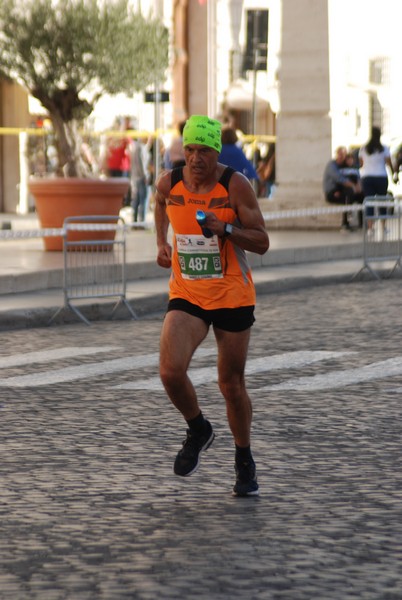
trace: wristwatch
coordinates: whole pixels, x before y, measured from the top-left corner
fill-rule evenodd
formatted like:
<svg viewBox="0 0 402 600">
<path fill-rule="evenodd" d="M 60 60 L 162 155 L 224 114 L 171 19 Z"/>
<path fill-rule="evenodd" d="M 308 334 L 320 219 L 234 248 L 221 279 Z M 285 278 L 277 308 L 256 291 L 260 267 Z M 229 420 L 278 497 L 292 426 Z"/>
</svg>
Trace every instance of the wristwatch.
<svg viewBox="0 0 402 600">
<path fill-rule="evenodd" d="M 225 223 L 224 230 L 224 232 L 223 237 L 227 237 L 231 235 L 233 232 L 233 225 L 229 223 Z"/>
</svg>

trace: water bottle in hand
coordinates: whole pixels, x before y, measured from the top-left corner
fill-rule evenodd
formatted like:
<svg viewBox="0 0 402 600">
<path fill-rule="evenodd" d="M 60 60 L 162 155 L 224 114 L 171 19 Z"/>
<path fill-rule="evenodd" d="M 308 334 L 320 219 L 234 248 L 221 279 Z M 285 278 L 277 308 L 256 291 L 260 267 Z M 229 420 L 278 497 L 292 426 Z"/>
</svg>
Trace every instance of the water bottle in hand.
<svg viewBox="0 0 402 600">
<path fill-rule="evenodd" d="M 206 221 L 206 216 L 203 210 L 197 210 L 196 215 L 196 219 L 202 230 L 203 235 L 207 238 L 211 238 L 214 234 L 211 230 L 205 227 L 203 227 Z"/>
</svg>

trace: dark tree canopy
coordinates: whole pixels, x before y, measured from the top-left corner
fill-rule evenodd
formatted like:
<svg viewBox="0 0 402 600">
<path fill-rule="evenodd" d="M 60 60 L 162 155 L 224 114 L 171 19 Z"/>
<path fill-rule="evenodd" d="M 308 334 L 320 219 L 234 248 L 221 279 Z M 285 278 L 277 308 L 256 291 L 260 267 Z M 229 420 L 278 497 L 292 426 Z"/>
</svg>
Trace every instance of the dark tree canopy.
<svg viewBox="0 0 402 600">
<path fill-rule="evenodd" d="M 49 113 L 57 138 L 60 164 L 68 175 L 80 175 L 77 148 L 77 121 L 81 121 L 90 114 L 97 99 L 106 93 L 112 94 L 123 93 L 130 95 L 156 82 L 163 81 L 168 62 L 168 33 L 161 21 L 135 12 L 127 0 L 0 0 L 0 76 L 10 78 L 26 88 L 31 95 L 38 99 Z"/>
</svg>

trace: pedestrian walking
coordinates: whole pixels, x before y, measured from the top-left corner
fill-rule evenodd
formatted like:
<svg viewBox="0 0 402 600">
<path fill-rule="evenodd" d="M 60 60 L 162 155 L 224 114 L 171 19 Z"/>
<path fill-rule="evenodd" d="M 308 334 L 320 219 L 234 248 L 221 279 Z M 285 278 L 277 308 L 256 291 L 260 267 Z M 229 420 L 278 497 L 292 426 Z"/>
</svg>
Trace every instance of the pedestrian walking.
<svg viewBox="0 0 402 600">
<path fill-rule="evenodd" d="M 147 169 L 149 158 L 149 153 L 146 144 L 146 140 L 142 139 L 133 140 L 130 147 L 131 153 L 131 164 L 130 177 L 132 193 L 132 198 L 131 203 L 133 210 L 133 221 L 135 222 L 140 221 L 141 222 L 145 221 L 146 215 L 146 204 L 148 192 L 147 187 Z"/>
<path fill-rule="evenodd" d="M 381 143 L 381 130 L 377 127 L 372 127 L 372 131 L 370 139 L 365 145 L 361 147 L 359 152 L 360 172 L 361 179 L 364 197 L 387 196 L 389 181 L 387 168 L 389 169 L 392 178 L 394 174 L 393 166 L 389 147 Z M 372 233 L 374 224 L 374 207 L 366 207 L 366 213 L 368 233 Z M 383 216 L 387 214 L 387 207 L 379 207 L 379 215 Z M 383 229 L 385 229 L 385 218 L 381 222 Z"/>
<path fill-rule="evenodd" d="M 192 356 L 212 326 L 218 349 L 217 367 L 219 388 L 225 400 L 229 425 L 234 439 L 236 481 L 232 492 L 239 496 L 257 495 L 259 489 L 250 442 L 252 406 L 245 384 L 245 367 L 251 328 L 254 322 L 255 290 L 245 250 L 263 255 L 269 248 L 269 239 L 253 188 L 245 176 L 218 162 L 218 157 L 221 150 L 221 123 L 206 116 L 194 115 L 187 120 L 183 133 L 183 142 L 186 166 L 162 172 L 156 186 L 155 222 L 158 248 L 157 261 L 160 266 L 172 269 L 169 287 L 169 301 L 161 333 L 160 348 L 160 377 L 170 400 L 187 422 L 187 436 L 174 462 L 174 474 L 185 477 L 191 475 L 199 466 L 200 454 L 210 446 L 215 438 L 213 428 L 201 411 L 196 392 L 187 372 Z M 196 218 L 198 209 L 205 210 L 205 232 L 209 237 L 205 237 Z M 169 224 L 174 232 L 172 246 L 168 241 Z"/>
</svg>

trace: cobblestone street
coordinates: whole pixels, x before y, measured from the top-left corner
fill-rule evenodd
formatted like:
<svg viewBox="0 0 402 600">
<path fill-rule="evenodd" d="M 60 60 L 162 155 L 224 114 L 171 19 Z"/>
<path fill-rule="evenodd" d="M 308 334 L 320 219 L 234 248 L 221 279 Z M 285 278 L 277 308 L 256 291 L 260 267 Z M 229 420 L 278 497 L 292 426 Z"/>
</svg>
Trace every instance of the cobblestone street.
<svg viewBox="0 0 402 600">
<path fill-rule="evenodd" d="M 162 314 L 135 321 L 122 321 L 3 332 L 0 359 L 1 416 L 0 565 L 0 600 L 168 600 L 258 600 L 402 600 L 402 449 L 401 393 L 402 389 L 401 279 L 317 287 L 259 297 L 249 356 L 248 385 L 254 407 L 253 446 L 260 486 L 259 498 L 232 498 L 234 448 L 226 420 L 225 407 L 216 385 L 214 339 L 211 332 L 191 366 L 204 413 L 213 423 L 217 439 L 203 457 L 199 471 L 183 481 L 172 474 L 173 459 L 185 435 L 185 424 L 168 401 L 158 381 L 157 356 Z"/>
</svg>

